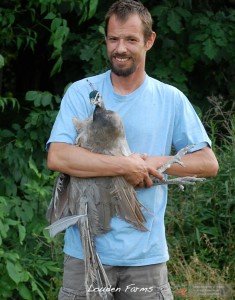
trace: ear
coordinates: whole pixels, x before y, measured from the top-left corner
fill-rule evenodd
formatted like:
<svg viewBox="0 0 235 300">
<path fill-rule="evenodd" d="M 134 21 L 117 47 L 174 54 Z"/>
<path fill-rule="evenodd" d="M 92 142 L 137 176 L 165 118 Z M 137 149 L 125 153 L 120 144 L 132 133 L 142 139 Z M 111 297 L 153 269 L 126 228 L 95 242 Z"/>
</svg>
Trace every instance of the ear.
<svg viewBox="0 0 235 300">
<path fill-rule="evenodd" d="M 156 38 L 156 33 L 154 32 L 153 31 L 150 37 L 147 41 L 145 45 L 146 49 L 146 51 L 150 50 L 152 47 Z"/>
</svg>

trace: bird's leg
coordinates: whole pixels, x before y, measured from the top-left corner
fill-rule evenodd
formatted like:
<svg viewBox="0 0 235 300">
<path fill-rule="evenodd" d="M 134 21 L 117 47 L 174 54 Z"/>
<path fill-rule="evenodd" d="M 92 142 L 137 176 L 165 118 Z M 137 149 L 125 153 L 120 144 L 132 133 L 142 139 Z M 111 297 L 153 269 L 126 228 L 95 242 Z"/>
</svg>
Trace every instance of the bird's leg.
<svg viewBox="0 0 235 300">
<path fill-rule="evenodd" d="M 191 149 L 195 147 L 195 145 L 191 145 L 187 146 L 183 148 L 179 151 L 178 151 L 176 155 L 172 158 L 165 164 L 160 168 L 157 171 L 161 174 L 169 168 L 175 163 L 177 163 L 184 167 L 184 163 L 181 160 L 182 156 L 183 156 Z"/>
<path fill-rule="evenodd" d="M 196 183 L 197 182 L 201 182 L 205 180 L 205 178 L 200 178 L 187 176 L 185 177 L 179 177 L 171 179 L 163 180 L 165 181 L 160 181 L 156 178 L 153 179 L 154 185 L 158 185 L 171 184 L 179 185 L 180 189 L 184 190 L 184 186 L 182 185 L 192 185 Z M 165 164 L 160 168 L 157 171 L 162 174 L 165 171 L 169 168 L 175 163 L 177 163 L 181 165 L 183 167 L 185 167 L 184 163 L 181 160 L 182 156 L 183 156 L 191 149 L 196 145 L 189 145 L 180 150 L 179 152 Z"/>
<path fill-rule="evenodd" d="M 187 176 L 185 177 L 179 177 L 171 179 L 168 179 L 162 182 L 160 181 L 154 180 L 154 184 L 152 185 L 178 185 L 181 190 L 184 190 L 184 185 L 193 185 L 197 182 L 202 182 L 206 180 L 206 178 L 200 178 Z"/>
</svg>

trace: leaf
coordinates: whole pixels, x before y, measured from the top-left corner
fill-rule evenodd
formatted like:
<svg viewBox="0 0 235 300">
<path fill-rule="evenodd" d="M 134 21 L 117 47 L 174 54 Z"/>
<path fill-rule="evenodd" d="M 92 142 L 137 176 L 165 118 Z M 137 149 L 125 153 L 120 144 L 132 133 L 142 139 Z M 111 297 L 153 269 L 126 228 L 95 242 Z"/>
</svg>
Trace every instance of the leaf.
<svg viewBox="0 0 235 300">
<path fill-rule="evenodd" d="M 46 300 L 44 296 L 40 290 L 37 284 L 33 279 L 31 282 L 32 290 L 36 292 L 38 293 L 36 294 L 38 294 L 40 298 L 38 299 L 45 300 Z"/>
<path fill-rule="evenodd" d="M 98 0 L 91 0 L 93 1 L 89 1 L 89 5 L 90 3 L 89 8 L 88 19 L 89 19 L 94 16 L 95 13 L 97 8 L 98 2 Z"/>
<path fill-rule="evenodd" d="M 57 73 L 60 72 L 62 65 L 63 61 L 61 56 L 60 56 L 54 65 L 52 70 L 50 74 L 51 77 Z"/>
<path fill-rule="evenodd" d="M 98 32 L 102 34 L 103 35 L 105 35 L 105 31 L 104 27 L 100 25 L 99 27 L 98 25 Z"/>
<path fill-rule="evenodd" d="M 180 64 L 181 67 L 187 71 L 191 72 L 192 71 L 194 67 L 195 61 L 192 57 L 188 57 L 184 59 L 183 59 Z"/>
<path fill-rule="evenodd" d="M 189 10 L 186 9 L 181 7 L 176 7 L 175 9 L 180 16 L 182 16 L 183 19 L 188 20 L 192 17 L 192 15 L 190 11 L 191 11 L 191 9 Z"/>
<path fill-rule="evenodd" d="M 217 48 L 214 42 L 211 38 L 209 38 L 203 43 L 204 49 L 204 54 L 209 58 L 212 60 L 216 56 L 217 52 Z"/>
<path fill-rule="evenodd" d="M 48 20 L 52 19 L 51 20 L 55 18 L 56 16 L 53 12 L 49 12 L 44 18 L 45 19 L 50 19 Z"/>
<path fill-rule="evenodd" d="M 34 173 L 38 178 L 41 178 L 41 176 L 40 172 L 39 172 L 37 167 L 35 163 L 31 158 L 29 161 L 29 167 Z"/>
<path fill-rule="evenodd" d="M 19 293 L 22 298 L 23 299 L 28 300 L 32 300 L 32 298 L 33 300 L 32 295 L 30 291 L 25 284 L 21 283 L 18 288 Z"/>
<path fill-rule="evenodd" d="M 42 94 L 42 106 L 45 106 L 43 107 L 50 105 L 52 100 L 52 94 L 47 92 L 46 92 Z"/>
<path fill-rule="evenodd" d="M 167 23 L 168 25 L 172 30 L 173 31 L 178 34 L 182 31 L 181 22 L 181 18 L 174 10 L 170 10 L 169 14 L 168 12 Z"/>
<path fill-rule="evenodd" d="M 4 129 L 0 131 L 1 138 L 2 137 L 7 138 L 14 137 L 15 136 L 13 132 L 7 129 Z"/>
<path fill-rule="evenodd" d="M 4 65 L 4 58 L 0 53 L 0 70 Z"/>
<path fill-rule="evenodd" d="M 18 224 L 19 238 L 20 244 L 23 244 L 23 240 L 24 240 L 26 235 L 26 231 L 25 227 L 20 224 Z"/>
<path fill-rule="evenodd" d="M 6 266 L 8 273 L 8 274 L 13 281 L 17 284 L 20 282 L 21 278 L 21 277 L 18 267 L 17 269 L 17 265 L 12 263 L 12 262 L 8 260 Z"/>
<path fill-rule="evenodd" d="M 28 91 L 25 96 L 25 100 L 30 101 L 35 101 L 36 98 L 38 93 L 37 91 Z"/>
<path fill-rule="evenodd" d="M 199 42 L 204 41 L 208 38 L 208 33 L 201 33 L 197 35 L 196 35 L 194 39 L 196 41 L 201 41 Z"/>
<path fill-rule="evenodd" d="M 53 32 L 57 30 L 57 29 L 62 23 L 62 19 L 60 18 L 54 18 L 51 24 L 51 29 Z"/>
<path fill-rule="evenodd" d="M 159 6 L 154 6 L 152 10 L 151 11 L 151 15 L 154 16 L 160 16 L 164 15 L 168 12 L 169 8 L 165 6 L 157 5 Z"/>
<path fill-rule="evenodd" d="M 200 247 L 201 242 L 200 233 L 198 228 L 196 226 L 196 238 L 199 245 Z"/>
<path fill-rule="evenodd" d="M 201 51 L 202 53 L 201 44 L 197 43 L 195 44 L 193 44 L 189 45 L 189 51 L 192 57 L 196 59 L 195 60 L 201 57 Z"/>
<path fill-rule="evenodd" d="M 9 226 L 7 226 L 4 224 L 3 223 L 1 219 L 0 222 L 0 236 L 2 236 L 4 240 L 7 236 L 7 233 L 9 229 Z"/>
<path fill-rule="evenodd" d="M 0 109 L 1 107 L 3 112 L 4 111 L 6 106 L 10 104 L 11 104 L 13 108 L 15 108 L 19 109 L 19 103 L 17 99 L 12 97 L 1 97 L 0 95 Z"/>
</svg>

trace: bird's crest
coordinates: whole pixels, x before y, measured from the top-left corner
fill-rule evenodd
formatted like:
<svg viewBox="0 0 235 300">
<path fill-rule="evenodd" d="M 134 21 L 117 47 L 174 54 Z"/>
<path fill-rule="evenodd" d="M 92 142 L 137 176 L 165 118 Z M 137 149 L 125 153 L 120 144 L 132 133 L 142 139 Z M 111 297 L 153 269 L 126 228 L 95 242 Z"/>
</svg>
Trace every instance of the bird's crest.
<svg viewBox="0 0 235 300">
<path fill-rule="evenodd" d="M 98 91 L 96 90 L 95 89 L 92 83 L 87 79 L 87 81 L 93 90 L 89 93 L 89 97 L 91 104 L 101 107 L 103 107 L 103 102 L 102 97 Z"/>
</svg>

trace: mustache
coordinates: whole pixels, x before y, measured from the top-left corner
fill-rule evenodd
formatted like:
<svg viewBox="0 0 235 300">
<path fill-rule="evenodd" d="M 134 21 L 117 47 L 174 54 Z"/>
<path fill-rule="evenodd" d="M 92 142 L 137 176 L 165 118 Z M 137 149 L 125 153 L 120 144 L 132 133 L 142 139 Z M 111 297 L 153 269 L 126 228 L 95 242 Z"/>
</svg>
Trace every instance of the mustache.
<svg viewBox="0 0 235 300">
<path fill-rule="evenodd" d="M 112 57 L 117 57 L 123 59 L 127 58 L 131 58 L 131 56 L 126 54 L 122 54 L 114 53 L 113 52 Z"/>
</svg>

